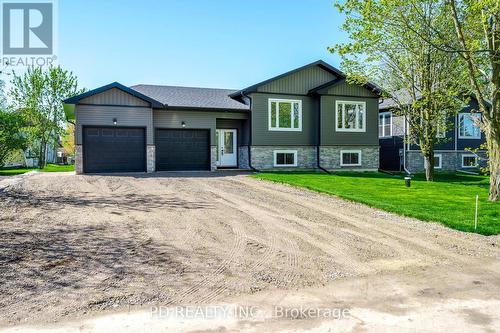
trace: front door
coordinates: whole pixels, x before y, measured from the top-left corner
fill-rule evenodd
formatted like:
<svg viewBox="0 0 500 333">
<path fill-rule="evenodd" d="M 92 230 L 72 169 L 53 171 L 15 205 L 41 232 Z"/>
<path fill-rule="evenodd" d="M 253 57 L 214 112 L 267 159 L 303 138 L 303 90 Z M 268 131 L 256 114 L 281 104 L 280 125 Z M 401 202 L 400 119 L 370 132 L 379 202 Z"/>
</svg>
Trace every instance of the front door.
<svg viewBox="0 0 500 333">
<path fill-rule="evenodd" d="M 222 167 L 237 167 L 237 129 L 216 129 L 217 155 L 217 166 Z"/>
</svg>

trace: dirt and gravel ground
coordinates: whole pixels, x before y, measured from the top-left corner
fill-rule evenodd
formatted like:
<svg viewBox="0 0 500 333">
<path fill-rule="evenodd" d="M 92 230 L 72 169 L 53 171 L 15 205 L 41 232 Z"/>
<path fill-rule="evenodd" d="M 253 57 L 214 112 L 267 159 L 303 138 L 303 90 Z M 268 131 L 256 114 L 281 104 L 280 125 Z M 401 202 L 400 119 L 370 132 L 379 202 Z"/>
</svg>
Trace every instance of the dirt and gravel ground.
<svg viewBox="0 0 500 333">
<path fill-rule="evenodd" d="M 500 238 L 458 232 L 438 225 L 400 217 L 336 198 L 286 186 L 257 180 L 241 174 L 199 173 L 107 176 L 74 175 L 69 173 L 45 173 L 0 182 L 0 325 L 12 329 L 12 325 L 46 325 L 50 323 L 91 318 L 98 314 L 140 310 L 152 305 L 166 306 L 221 303 L 266 305 L 281 304 L 349 307 L 355 314 L 344 331 L 375 330 L 389 324 L 415 332 L 412 321 L 420 319 L 419 327 L 439 319 L 444 330 L 457 324 L 459 328 L 490 332 L 500 327 Z M 268 331 L 278 331 L 278 327 L 322 328 L 323 322 L 309 321 L 284 322 L 278 320 L 267 322 Z M 266 330 L 256 324 L 256 332 Z"/>
</svg>

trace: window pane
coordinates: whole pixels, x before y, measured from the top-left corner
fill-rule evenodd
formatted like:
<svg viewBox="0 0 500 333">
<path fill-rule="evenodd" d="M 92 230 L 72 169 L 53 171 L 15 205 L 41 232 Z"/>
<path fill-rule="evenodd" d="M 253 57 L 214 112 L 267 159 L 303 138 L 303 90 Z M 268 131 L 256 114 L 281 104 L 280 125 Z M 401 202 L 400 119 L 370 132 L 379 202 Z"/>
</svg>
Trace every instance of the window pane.
<svg viewBox="0 0 500 333">
<path fill-rule="evenodd" d="M 381 125 L 379 125 L 379 137 L 383 137 L 384 135 L 384 127 Z"/>
<path fill-rule="evenodd" d="M 463 159 L 463 165 L 466 166 L 476 166 L 476 157 L 470 156 L 464 156 Z"/>
<path fill-rule="evenodd" d="M 276 156 L 276 163 L 277 165 L 281 165 L 285 164 L 285 154 L 281 153 L 277 153 Z"/>
<path fill-rule="evenodd" d="M 279 127 L 282 128 L 291 128 L 291 116 L 292 112 L 291 107 L 292 109 L 291 103 L 285 103 L 287 102 L 283 103 L 279 103 L 278 105 L 279 111 Z"/>
<path fill-rule="evenodd" d="M 460 130 L 459 132 L 460 136 L 465 137 L 480 137 L 480 127 L 475 124 L 475 120 L 479 120 L 480 119 L 480 115 L 476 114 L 473 115 L 469 114 L 460 114 L 459 119 Z"/>
<path fill-rule="evenodd" d="M 232 132 L 224 132 L 224 153 L 227 154 L 233 154 L 234 152 L 233 141 L 233 137 L 234 133 Z"/>
<path fill-rule="evenodd" d="M 288 153 L 284 154 L 285 156 L 285 160 L 286 164 L 291 165 L 295 164 L 294 163 L 294 154 L 292 153 Z"/>
<path fill-rule="evenodd" d="M 344 105 L 345 110 L 344 127 L 344 128 L 349 129 L 355 128 L 356 112 L 356 106 L 351 104 L 348 104 Z"/>
<path fill-rule="evenodd" d="M 293 103 L 293 107 L 294 121 L 293 128 L 299 128 L 299 103 Z"/>
<path fill-rule="evenodd" d="M 439 156 L 435 156 L 434 159 L 434 166 L 437 166 L 438 167 L 440 163 L 440 158 Z"/>
<path fill-rule="evenodd" d="M 337 115 L 337 128 L 341 128 L 344 126 L 342 126 L 343 108 L 343 104 L 338 104 Z"/>
<path fill-rule="evenodd" d="M 358 124 L 357 128 L 360 129 L 364 129 L 363 123 L 364 117 L 364 111 L 362 105 L 358 105 L 359 109 L 358 114 Z M 387 132 L 384 134 L 387 135 Z"/>
<path fill-rule="evenodd" d="M 348 165 L 352 165 L 359 164 L 359 153 L 343 153 L 342 156 L 342 164 Z"/>
<path fill-rule="evenodd" d="M 274 128 L 276 127 L 276 102 L 271 102 L 271 127 Z"/>
</svg>

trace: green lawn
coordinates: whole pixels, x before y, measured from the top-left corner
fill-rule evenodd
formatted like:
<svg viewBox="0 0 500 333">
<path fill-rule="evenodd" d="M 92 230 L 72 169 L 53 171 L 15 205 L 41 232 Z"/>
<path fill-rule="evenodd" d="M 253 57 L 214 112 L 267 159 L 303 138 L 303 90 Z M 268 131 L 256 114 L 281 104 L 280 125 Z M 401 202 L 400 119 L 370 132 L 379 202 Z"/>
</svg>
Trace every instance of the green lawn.
<svg viewBox="0 0 500 333">
<path fill-rule="evenodd" d="M 8 168 L 0 169 L 0 176 L 10 176 L 22 174 L 29 172 L 29 171 L 38 170 L 41 172 L 61 172 L 74 171 L 74 165 L 64 165 L 48 164 L 45 168 L 41 169 L 42 170 L 35 168 Z"/>
<path fill-rule="evenodd" d="M 404 186 L 403 176 L 399 175 L 395 176 L 375 172 L 359 173 L 346 172 L 329 175 L 320 173 L 260 173 L 253 176 L 257 178 L 293 185 L 324 193 L 332 194 L 350 200 L 359 202 L 394 213 L 417 218 L 421 220 L 439 222 L 452 228 L 464 231 L 474 232 L 475 195 L 479 194 L 479 207 L 478 228 L 476 232 L 486 235 L 500 234 L 500 203 L 492 203 L 487 200 L 489 183 L 487 177 L 452 173 L 437 173 L 435 182 L 426 182 L 423 175 L 416 175 L 412 181 L 412 185 L 409 189 Z"/>
</svg>

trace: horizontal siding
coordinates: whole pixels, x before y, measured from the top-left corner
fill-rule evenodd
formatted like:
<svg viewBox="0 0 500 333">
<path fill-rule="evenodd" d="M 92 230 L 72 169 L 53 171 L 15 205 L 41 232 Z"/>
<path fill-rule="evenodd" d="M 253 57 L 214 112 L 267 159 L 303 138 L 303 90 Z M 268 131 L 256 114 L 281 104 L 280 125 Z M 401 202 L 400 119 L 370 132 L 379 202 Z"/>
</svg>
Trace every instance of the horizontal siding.
<svg viewBox="0 0 500 333">
<path fill-rule="evenodd" d="M 215 137 L 216 121 L 218 118 L 223 119 L 248 119 L 248 114 L 246 113 L 217 112 L 197 111 L 186 111 L 164 110 L 155 110 L 153 112 L 153 120 L 154 128 L 182 128 L 182 122 L 186 122 L 186 128 L 191 129 L 210 129 L 210 139 L 211 145 L 215 145 Z"/>
<path fill-rule="evenodd" d="M 150 105 L 149 103 L 117 88 L 113 88 L 98 94 L 85 98 L 80 101 L 80 104 L 88 104 L 115 105 L 136 106 L 149 107 Z"/>
<path fill-rule="evenodd" d="M 327 94 L 336 95 L 352 96 L 367 97 L 378 97 L 377 95 L 368 89 L 362 86 L 354 84 L 350 84 L 346 82 L 342 82 L 342 83 L 335 85 L 327 90 Z"/>
<path fill-rule="evenodd" d="M 258 87 L 259 92 L 277 93 L 286 94 L 297 94 L 306 95 L 308 91 L 321 85 L 331 81 L 337 78 L 335 75 L 317 66 L 312 66 L 297 72 Z"/>
<path fill-rule="evenodd" d="M 95 105 L 76 105 L 76 144 L 82 144 L 82 126 L 88 125 L 97 126 L 113 126 L 113 119 L 117 118 L 117 126 L 143 127 L 147 128 L 146 134 L 147 140 L 147 144 L 153 144 L 153 124 L 152 109 L 148 108 L 138 107 L 103 106 Z"/>
<path fill-rule="evenodd" d="M 255 93 L 251 94 L 252 102 L 252 145 L 316 145 L 317 137 L 317 105 L 314 98 L 307 96 L 283 95 Z M 302 132 L 290 131 L 269 131 L 269 119 L 268 100 L 273 98 L 284 99 L 302 100 Z"/>
<path fill-rule="evenodd" d="M 346 100 L 346 97 L 334 96 L 321 96 L 321 145 L 379 145 L 378 130 L 378 116 L 379 112 L 378 107 L 378 99 L 357 97 L 349 97 L 348 100 L 357 101 L 362 101 L 366 102 L 367 113 L 366 118 L 366 132 L 337 132 L 335 126 L 336 100 Z"/>
</svg>

